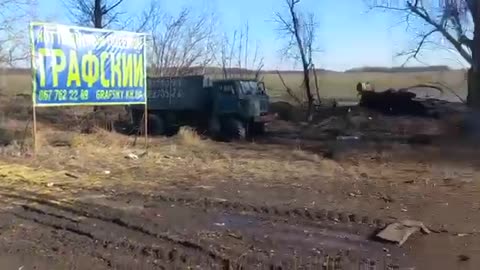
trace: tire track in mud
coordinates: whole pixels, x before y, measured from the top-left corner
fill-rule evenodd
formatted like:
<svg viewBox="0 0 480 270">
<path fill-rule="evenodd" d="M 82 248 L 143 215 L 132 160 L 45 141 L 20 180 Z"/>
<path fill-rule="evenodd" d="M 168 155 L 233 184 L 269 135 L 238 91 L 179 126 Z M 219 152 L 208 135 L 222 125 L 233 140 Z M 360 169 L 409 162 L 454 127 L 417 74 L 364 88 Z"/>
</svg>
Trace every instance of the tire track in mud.
<svg viewBox="0 0 480 270">
<path fill-rule="evenodd" d="M 176 267 L 186 267 L 199 264 L 205 265 L 209 267 L 220 267 L 217 269 L 228 269 L 227 265 L 231 265 L 230 260 L 212 251 L 207 250 L 202 246 L 198 244 L 153 232 L 147 229 L 132 225 L 125 221 L 119 218 L 103 218 L 98 215 L 63 206 L 56 208 L 65 211 L 73 210 L 72 213 L 79 214 L 89 218 L 94 218 L 108 223 L 112 223 L 125 229 L 133 231 L 165 241 L 158 244 L 146 245 L 141 244 L 130 239 L 125 239 L 118 241 L 106 237 L 100 233 L 94 232 L 112 230 L 111 227 L 96 223 L 95 228 L 85 222 L 72 222 L 71 218 L 29 205 L 21 205 L 25 213 L 22 214 L 11 212 L 15 217 L 22 219 L 31 221 L 44 226 L 50 227 L 56 230 L 63 230 L 77 235 L 86 237 L 105 248 L 117 248 L 119 247 L 143 257 L 151 257 L 155 260 L 167 262 L 167 266 L 172 264 Z M 55 206 L 53 202 L 43 201 L 46 205 Z M 104 260 L 109 261 L 103 256 L 97 256 Z M 199 258 L 197 254 L 201 254 L 203 258 Z M 42 200 L 36 199 L 37 203 Z"/>
<path fill-rule="evenodd" d="M 278 206 L 259 206 L 247 204 L 239 202 L 233 202 L 225 200 L 218 200 L 204 197 L 200 199 L 190 198 L 184 197 L 182 198 L 163 195 L 154 195 L 150 197 L 154 203 L 145 204 L 145 207 L 157 207 L 156 201 L 163 202 L 176 203 L 191 207 L 203 208 L 208 210 L 212 209 L 216 209 L 239 212 L 248 213 L 261 216 L 266 216 L 300 220 L 311 222 L 323 222 L 328 221 L 340 224 L 363 225 L 370 228 L 374 231 L 382 229 L 394 219 L 389 220 L 359 215 L 350 212 L 346 212 L 322 209 L 277 207 Z M 124 195 L 136 197 L 143 195 L 134 193 L 125 193 Z"/>
<path fill-rule="evenodd" d="M 19 218 L 29 219 L 42 225 L 64 230 L 86 237 L 95 242 L 103 243 L 104 247 L 119 247 L 155 261 L 160 261 L 169 265 L 181 265 L 186 266 L 207 264 L 209 269 L 255 269 L 255 265 L 269 266 L 269 269 L 291 269 L 296 266 L 299 270 L 301 265 L 293 265 L 286 262 L 277 262 L 267 256 L 246 256 L 240 263 L 238 259 L 242 254 L 226 254 L 207 248 L 205 244 L 196 243 L 166 234 L 157 232 L 157 224 L 151 220 L 135 215 L 129 214 L 122 210 L 113 208 L 103 205 L 78 202 L 71 204 L 61 204 L 51 201 L 52 197 L 44 199 L 40 197 L 28 197 L 10 194 L 0 194 L 0 195 L 11 197 L 36 203 L 50 208 L 90 219 L 95 219 L 109 224 L 113 224 L 125 230 L 131 231 L 160 240 L 160 246 L 139 244 L 129 240 L 114 241 L 93 233 L 103 228 L 104 232 L 112 229 L 107 226 L 101 226 L 94 229 L 83 220 L 73 218 L 54 212 L 26 204 L 22 205 L 23 212 L 32 214 L 26 216 L 17 214 Z M 151 197 L 154 201 L 173 203 L 195 208 L 220 209 L 238 212 L 245 212 L 260 216 L 301 219 L 307 221 L 331 221 L 338 223 L 363 224 L 372 229 L 376 229 L 383 225 L 382 220 L 373 220 L 366 218 L 357 218 L 355 215 L 331 211 L 300 208 L 293 209 L 263 206 L 261 207 L 234 202 L 204 198 L 201 200 L 189 198 L 178 198 L 158 195 Z M 324 269 L 351 269 L 341 267 L 344 254 L 340 251 L 336 257 L 327 255 L 319 260 L 318 266 Z M 369 259 L 361 259 L 363 267 L 376 267 L 374 261 Z M 102 259 L 108 262 L 108 257 Z M 165 248 L 161 246 L 174 246 Z"/>
<path fill-rule="evenodd" d="M 15 195 L 1 194 L 5 196 L 15 197 L 19 199 L 30 201 L 59 210 L 116 225 L 122 228 L 136 232 L 166 242 L 159 245 L 143 245 L 129 240 L 117 241 L 108 240 L 101 236 L 93 233 L 91 226 L 79 221 L 63 215 L 29 205 L 20 205 L 24 212 L 23 214 L 12 212 L 10 213 L 18 218 L 31 221 L 58 230 L 64 230 L 77 235 L 86 237 L 95 242 L 102 243 L 104 247 L 109 246 L 121 247 L 125 249 L 145 257 L 152 257 L 156 260 L 167 262 L 167 265 L 181 266 L 204 265 L 208 266 L 208 269 L 251 269 L 249 268 L 243 268 L 242 264 L 238 263 L 235 257 L 223 255 L 218 252 L 210 250 L 199 244 L 165 234 L 155 232 L 154 229 L 144 227 L 155 227 L 154 223 L 145 220 L 139 217 L 131 217 L 135 222 L 127 221 L 123 217 L 128 216 L 120 210 L 108 208 L 100 205 L 91 205 L 80 203 L 74 205 L 78 208 L 58 204 L 55 202 L 39 198 L 31 198 Z M 253 265 L 257 264 L 266 265 L 270 262 L 260 259 L 259 255 L 254 258 L 248 258 L 249 264 Z M 91 207 L 104 214 L 99 214 L 89 211 L 84 210 L 85 207 Z M 175 246 L 171 248 L 163 248 L 162 245 L 167 246 Z M 108 261 L 105 257 L 99 256 L 105 261 Z M 100 229 L 97 223 L 96 232 Z M 112 228 L 106 227 L 105 232 Z M 134 224 L 144 224 L 140 226 Z M 47 219 L 41 216 L 49 217 Z"/>
<path fill-rule="evenodd" d="M 350 212 L 339 211 L 315 208 L 295 208 L 272 206 L 258 206 L 235 201 L 231 201 L 220 199 L 215 199 L 204 197 L 200 198 L 182 197 L 176 197 L 164 195 L 146 195 L 133 192 L 127 192 L 125 193 L 115 193 L 110 199 L 114 201 L 118 198 L 126 197 L 133 198 L 150 199 L 151 203 L 144 204 L 144 207 L 149 208 L 159 206 L 154 202 L 163 202 L 179 204 L 189 207 L 194 207 L 204 209 L 220 209 L 237 212 L 248 213 L 257 215 L 293 219 L 291 218 L 300 219 L 306 221 L 330 221 L 339 224 L 364 225 L 374 230 L 382 229 L 388 224 L 396 220 L 391 218 L 385 219 L 360 215 Z M 22 199 L 26 199 L 70 212 L 88 217 L 89 212 L 83 212 L 73 208 L 62 209 L 62 206 L 49 200 L 55 201 L 57 198 L 46 195 L 41 195 L 46 199 L 42 199 L 36 194 L 29 198 L 12 194 L 0 193 L 0 195 Z M 85 203 L 81 203 L 88 207 L 92 206 Z"/>
<path fill-rule="evenodd" d="M 80 221 L 69 217 L 68 217 L 54 213 L 44 211 L 44 210 L 27 205 L 24 204 L 20 206 L 26 211 L 34 212 L 40 214 L 46 215 L 54 217 L 61 219 L 64 219 L 74 223 L 78 223 Z"/>
<path fill-rule="evenodd" d="M 321 209 L 280 207 L 274 206 L 259 206 L 221 199 L 215 199 L 204 197 L 200 199 L 188 197 L 177 197 L 162 195 L 149 195 L 153 202 L 144 204 L 145 208 L 154 208 L 161 207 L 161 203 L 169 203 L 189 207 L 202 209 L 213 212 L 218 212 L 217 210 L 229 212 L 235 212 L 255 217 L 265 218 L 288 223 L 293 221 L 301 226 L 307 224 L 323 229 L 332 229 L 340 231 L 356 231 L 351 228 L 362 229 L 355 232 L 365 235 L 368 241 L 372 241 L 377 232 L 396 219 L 391 218 L 388 220 L 359 215 L 348 212 Z M 355 269 L 391 269 L 398 269 L 399 265 L 389 258 L 390 263 L 386 263 L 386 259 L 378 265 L 375 259 L 365 258 L 359 258 L 359 264 Z M 327 255 L 323 258 L 322 269 L 351 269 L 342 267 L 344 260 L 343 250 L 339 250 L 338 254 L 334 256 Z M 118 194 L 114 197 L 122 198 L 123 195 L 135 197 L 146 196 L 135 193 Z M 293 264 L 285 269 L 296 269 L 299 265 Z"/>
</svg>

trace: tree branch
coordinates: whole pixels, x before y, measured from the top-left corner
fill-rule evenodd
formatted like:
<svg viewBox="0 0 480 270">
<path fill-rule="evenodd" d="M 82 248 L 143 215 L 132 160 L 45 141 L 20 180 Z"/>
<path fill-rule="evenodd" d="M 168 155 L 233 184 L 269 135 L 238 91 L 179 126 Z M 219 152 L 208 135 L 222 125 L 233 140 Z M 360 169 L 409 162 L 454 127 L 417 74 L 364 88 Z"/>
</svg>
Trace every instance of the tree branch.
<svg viewBox="0 0 480 270">
<path fill-rule="evenodd" d="M 456 2 L 448 1 L 444 1 L 445 6 L 443 6 L 441 13 L 437 16 L 426 9 L 421 0 L 407 0 L 405 8 L 401 8 L 382 5 L 375 5 L 371 8 L 379 8 L 385 10 L 389 10 L 398 11 L 406 13 L 408 25 L 408 18 L 411 14 L 420 19 L 429 26 L 433 28 L 433 30 L 429 31 L 420 42 L 418 49 L 412 52 L 415 58 L 426 41 L 426 39 L 436 32 L 440 33 L 468 63 L 472 64 L 473 60 L 471 52 L 468 51 L 467 48 L 471 50 L 472 46 L 472 41 L 466 36 L 464 27 L 460 18 L 463 7 L 460 7 L 461 1 Z M 474 6 L 477 0 L 465 0 L 470 7 L 470 9 Z M 456 36 L 451 33 L 451 30 L 455 32 Z"/>
<path fill-rule="evenodd" d="M 413 4 L 408 0 L 407 5 L 412 12 L 417 15 L 421 18 L 427 23 L 434 27 L 438 31 L 453 45 L 464 59 L 472 65 L 473 60 L 471 55 L 463 48 L 461 43 L 456 39 L 441 25 L 433 20 L 426 10 L 422 7 L 417 6 L 419 0 L 415 0 L 415 4 Z"/>
<path fill-rule="evenodd" d="M 413 59 L 417 59 L 417 57 L 420 51 L 422 50 L 423 46 L 428 38 L 435 33 L 439 31 L 436 29 L 434 29 L 423 35 L 415 50 L 410 51 L 401 53 L 396 56 L 404 56 L 409 55 L 409 57 L 407 58 L 402 66 L 403 66 L 413 58 Z"/>
<path fill-rule="evenodd" d="M 106 6 L 104 6 L 105 8 L 102 9 L 103 16 L 107 14 L 121 4 L 124 0 L 119 0 L 114 4 L 112 5 L 108 8 L 106 8 Z"/>
</svg>

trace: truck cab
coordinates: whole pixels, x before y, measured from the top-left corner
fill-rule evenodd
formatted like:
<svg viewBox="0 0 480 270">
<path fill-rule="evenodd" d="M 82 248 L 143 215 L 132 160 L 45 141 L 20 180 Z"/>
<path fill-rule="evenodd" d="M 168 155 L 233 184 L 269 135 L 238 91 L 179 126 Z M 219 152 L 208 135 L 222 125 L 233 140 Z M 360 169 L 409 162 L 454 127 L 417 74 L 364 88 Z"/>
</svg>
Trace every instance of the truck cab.
<svg viewBox="0 0 480 270">
<path fill-rule="evenodd" d="M 263 82 L 258 82 L 254 80 L 230 79 L 226 80 L 218 80 L 213 82 L 211 88 L 211 93 L 213 103 L 212 110 L 212 115 L 213 121 L 218 121 L 216 126 L 217 130 L 211 130 L 216 133 L 220 128 L 222 133 L 231 137 L 239 139 L 249 136 L 256 135 L 263 133 L 265 123 L 272 120 L 272 116 L 268 113 L 269 99 L 264 86 Z"/>
</svg>

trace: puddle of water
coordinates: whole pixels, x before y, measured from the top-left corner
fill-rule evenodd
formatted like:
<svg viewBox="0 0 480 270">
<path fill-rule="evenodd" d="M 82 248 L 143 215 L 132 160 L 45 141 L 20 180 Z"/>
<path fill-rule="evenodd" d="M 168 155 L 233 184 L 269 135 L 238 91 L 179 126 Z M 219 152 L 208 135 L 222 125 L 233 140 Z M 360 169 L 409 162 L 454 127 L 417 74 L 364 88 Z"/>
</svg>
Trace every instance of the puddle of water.
<svg viewBox="0 0 480 270">
<path fill-rule="evenodd" d="M 231 214 L 222 214 L 216 219 L 218 220 L 214 222 L 218 224 L 223 224 L 230 229 L 240 230 L 242 229 L 246 229 L 254 227 L 258 227 L 262 225 L 262 222 L 254 217 L 246 216 Z"/>
<path fill-rule="evenodd" d="M 256 245 L 268 247 L 275 247 L 277 254 L 282 254 L 287 257 L 294 252 L 304 254 L 307 256 L 314 256 L 317 251 L 328 253 L 346 252 L 356 258 L 371 258 L 377 261 L 382 261 L 386 257 L 391 257 L 387 259 L 403 257 L 403 251 L 398 247 L 370 240 L 368 234 L 356 234 L 342 230 L 336 230 L 314 226 L 295 224 L 281 223 L 258 219 L 254 217 L 223 213 L 217 216 L 214 223 L 225 229 L 237 231 L 251 239 L 255 239 Z"/>
</svg>

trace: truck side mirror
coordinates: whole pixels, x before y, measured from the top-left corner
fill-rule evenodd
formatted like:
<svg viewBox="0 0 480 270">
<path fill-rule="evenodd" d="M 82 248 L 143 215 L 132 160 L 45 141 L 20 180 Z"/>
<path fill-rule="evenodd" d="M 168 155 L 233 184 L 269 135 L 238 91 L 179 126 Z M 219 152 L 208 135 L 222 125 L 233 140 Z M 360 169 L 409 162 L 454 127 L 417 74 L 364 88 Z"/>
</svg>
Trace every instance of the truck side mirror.
<svg viewBox="0 0 480 270">
<path fill-rule="evenodd" d="M 264 82 L 258 82 L 257 84 L 258 88 L 262 94 L 265 94 L 266 93 L 265 86 Z"/>
</svg>

